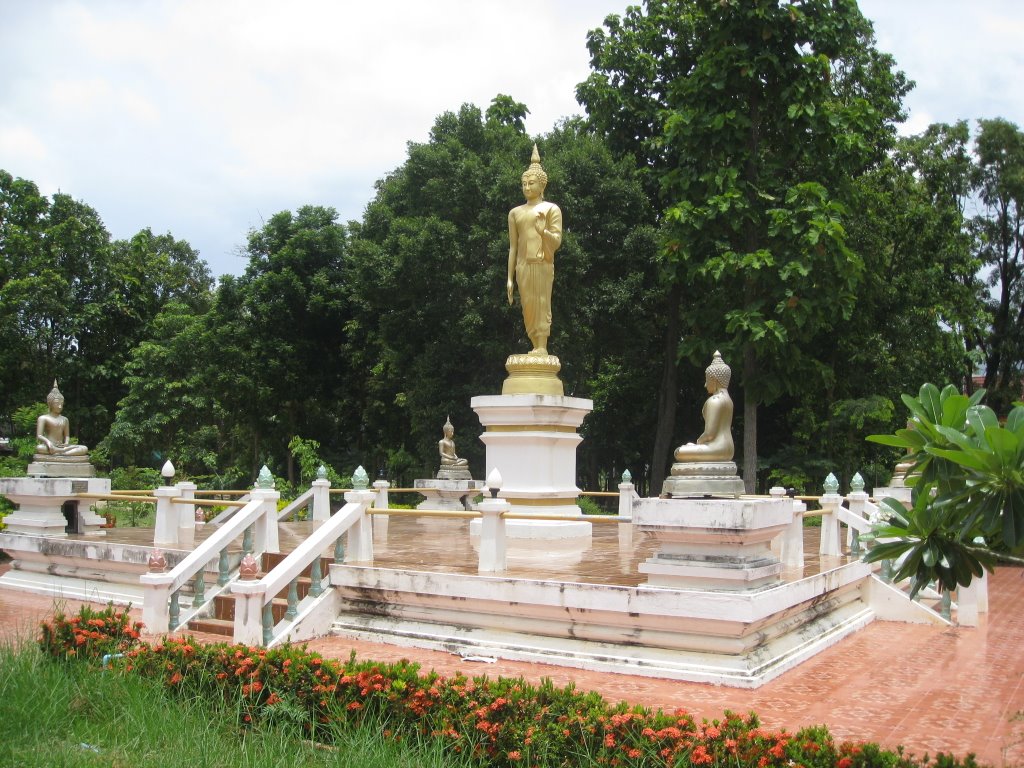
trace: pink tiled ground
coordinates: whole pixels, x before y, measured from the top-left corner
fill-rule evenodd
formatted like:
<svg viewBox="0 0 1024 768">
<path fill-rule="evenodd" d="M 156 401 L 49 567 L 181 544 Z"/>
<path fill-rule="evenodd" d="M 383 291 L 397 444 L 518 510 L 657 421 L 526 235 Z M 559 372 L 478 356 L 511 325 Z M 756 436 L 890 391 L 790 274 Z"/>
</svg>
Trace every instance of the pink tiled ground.
<svg viewBox="0 0 1024 768">
<path fill-rule="evenodd" d="M 900 744 L 917 754 L 941 752 L 975 753 L 981 762 L 996 766 L 1024 766 L 1024 618 L 1019 607 L 1024 604 L 1024 570 L 1002 567 L 990 581 L 991 612 L 979 628 L 939 628 L 879 621 L 755 691 L 624 675 L 597 673 L 524 662 L 470 663 L 448 654 L 328 637 L 311 642 L 309 647 L 331 657 L 347 658 L 352 649 L 361 657 L 385 661 L 410 658 L 439 672 L 515 676 L 534 681 L 546 676 L 561 685 L 573 681 L 579 688 L 598 690 L 607 698 L 669 709 L 684 708 L 701 717 L 716 718 L 726 709 L 757 712 L 765 725 L 790 729 L 824 722 L 839 739 L 874 740 L 892 748 Z M 0 588 L 0 641 L 33 636 L 37 622 L 53 611 L 52 599 Z M 67 601 L 67 609 L 77 608 L 75 601 Z"/>
</svg>

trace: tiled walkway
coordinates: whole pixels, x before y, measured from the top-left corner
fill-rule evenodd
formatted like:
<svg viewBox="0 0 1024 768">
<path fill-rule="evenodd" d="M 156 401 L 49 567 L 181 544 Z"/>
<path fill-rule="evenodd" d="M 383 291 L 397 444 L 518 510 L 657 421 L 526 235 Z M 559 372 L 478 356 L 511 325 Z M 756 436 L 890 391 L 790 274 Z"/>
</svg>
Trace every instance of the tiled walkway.
<svg viewBox="0 0 1024 768">
<path fill-rule="evenodd" d="M 726 709 L 757 712 L 765 725 L 793 730 L 805 725 L 826 723 L 838 739 L 874 740 L 892 748 L 900 744 L 918 755 L 943 751 L 961 755 L 974 751 L 981 762 L 995 766 L 1024 766 L 1024 613 L 1024 570 L 1004 567 L 990 581 L 991 612 L 978 629 L 958 628 L 944 629 L 879 621 L 755 691 L 613 674 L 602 674 L 523 662 L 469 663 L 451 655 L 331 637 L 310 642 L 310 648 L 332 657 L 346 659 L 353 648 L 360 657 L 386 661 L 409 657 L 442 674 L 455 673 L 519 676 L 534 681 L 546 676 L 561 685 L 572 681 L 580 688 L 598 690 L 607 698 L 669 709 L 684 708 L 701 717 L 715 718 Z M 0 641 L 34 636 L 36 624 L 53 610 L 51 598 L 0 589 Z M 78 604 L 68 600 L 67 609 L 76 609 Z"/>
</svg>

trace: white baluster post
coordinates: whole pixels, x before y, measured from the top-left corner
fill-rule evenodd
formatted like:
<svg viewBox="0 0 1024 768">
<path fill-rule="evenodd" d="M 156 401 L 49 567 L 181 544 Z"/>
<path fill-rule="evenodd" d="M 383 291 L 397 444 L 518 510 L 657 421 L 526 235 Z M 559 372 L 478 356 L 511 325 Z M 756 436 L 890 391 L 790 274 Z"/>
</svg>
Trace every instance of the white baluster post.
<svg viewBox="0 0 1024 768">
<path fill-rule="evenodd" d="M 483 573 L 504 572 L 507 568 L 506 524 L 503 515 L 511 509 L 511 505 L 504 499 L 492 498 L 484 498 L 478 506 L 482 519 L 479 549 L 479 559 L 478 572 Z"/>
<path fill-rule="evenodd" d="M 624 470 L 621 481 L 618 487 L 619 491 L 618 516 L 632 521 L 634 501 L 638 498 L 629 471 Z M 619 550 L 627 550 L 632 547 L 633 533 L 633 524 L 619 523 L 618 528 Z"/>
<path fill-rule="evenodd" d="M 277 503 L 281 493 L 273 489 L 257 488 L 251 491 L 250 498 L 255 501 L 261 501 L 263 506 L 262 512 L 255 522 L 254 551 L 258 553 L 270 552 L 275 553 L 280 552 L 277 516 Z"/>
<path fill-rule="evenodd" d="M 347 503 L 360 503 L 363 507 L 363 511 L 359 518 L 350 528 L 347 535 L 348 545 L 345 552 L 345 563 L 373 563 L 373 537 L 371 516 L 366 512 L 375 497 L 375 492 L 367 490 L 354 490 L 345 493 L 345 499 Z"/>
<path fill-rule="evenodd" d="M 482 573 L 504 572 L 507 567 L 506 529 L 503 515 L 512 508 L 506 500 L 497 498 L 504 481 L 498 469 L 494 467 L 487 478 L 484 498 L 476 508 L 482 513 L 478 571 Z"/>
<path fill-rule="evenodd" d="M 185 502 L 181 502 L 176 505 L 178 513 L 178 532 L 179 541 L 188 546 L 193 546 L 196 526 L 195 505 Z M 177 482 L 178 497 L 185 499 L 194 499 L 197 488 L 197 484 L 187 481 Z"/>
<path fill-rule="evenodd" d="M 839 521 L 836 511 L 842 502 L 842 498 L 838 493 L 838 482 L 834 475 L 830 473 L 825 482 L 825 492 L 820 498 L 819 502 L 822 508 L 819 554 L 823 556 L 841 556 Z"/>
<path fill-rule="evenodd" d="M 312 508 L 312 521 L 327 521 L 330 517 L 330 481 L 325 478 L 317 478 L 312 483 Z"/>
<path fill-rule="evenodd" d="M 379 509 L 385 509 L 389 508 L 389 489 L 390 485 L 387 480 L 379 479 L 372 484 L 376 495 L 373 506 Z M 387 514 L 373 515 L 373 533 L 375 537 L 379 537 L 383 543 L 387 541 L 388 530 L 390 517 Z"/>
<path fill-rule="evenodd" d="M 846 496 L 850 512 L 862 518 L 867 519 L 867 503 L 870 495 L 863 491 L 852 491 Z M 859 535 L 852 526 L 849 525 L 847 535 L 847 545 L 852 550 L 853 546 L 852 544 L 855 533 Z M 861 551 L 863 552 L 864 546 L 863 541 L 861 544 Z"/>
<path fill-rule="evenodd" d="M 143 587 L 143 602 L 142 621 L 145 626 L 146 632 L 156 634 L 169 632 L 169 623 L 168 602 L 170 595 L 170 578 L 165 573 L 144 573 L 139 577 Z"/>
<path fill-rule="evenodd" d="M 618 486 L 619 493 L 618 516 L 628 519 L 632 519 L 635 494 L 635 487 L 627 471 L 623 476 L 623 480 Z"/>
<path fill-rule="evenodd" d="M 232 594 L 236 595 L 233 634 L 233 642 L 249 645 L 262 645 L 262 611 L 266 595 L 266 587 L 259 581 L 238 580 L 232 583 L 230 587 Z"/>
<path fill-rule="evenodd" d="M 154 535 L 154 545 L 158 547 L 177 547 L 179 542 L 178 535 L 178 525 L 177 510 L 171 500 L 178 495 L 178 489 L 173 486 L 162 486 L 155 489 L 153 493 L 156 500 Z"/>
</svg>

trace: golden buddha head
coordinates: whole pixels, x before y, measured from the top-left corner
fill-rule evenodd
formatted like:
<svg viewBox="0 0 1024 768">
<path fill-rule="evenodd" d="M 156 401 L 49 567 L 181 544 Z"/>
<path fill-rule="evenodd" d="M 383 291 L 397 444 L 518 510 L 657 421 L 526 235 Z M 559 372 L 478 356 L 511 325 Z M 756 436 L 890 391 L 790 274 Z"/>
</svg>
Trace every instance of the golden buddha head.
<svg viewBox="0 0 1024 768">
<path fill-rule="evenodd" d="M 714 383 L 717 388 L 727 388 L 731 379 L 731 368 L 724 361 L 719 351 L 715 350 L 711 364 L 706 369 L 706 378 L 709 384 Z"/>
<path fill-rule="evenodd" d="M 57 380 L 55 378 L 53 385 L 53 387 L 46 397 L 46 402 L 48 406 L 52 408 L 55 406 L 59 408 L 63 406 L 64 401 L 64 397 L 58 388 Z"/>
<path fill-rule="evenodd" d="M 533 180 L 539 187 L 542 194 L 548 181 L 548 176 L 541 165 L 538 147 L 535 142 L 533 148 L 530 167 L 521 175 L 525 193 L 528 180 Z"/>
</svg>

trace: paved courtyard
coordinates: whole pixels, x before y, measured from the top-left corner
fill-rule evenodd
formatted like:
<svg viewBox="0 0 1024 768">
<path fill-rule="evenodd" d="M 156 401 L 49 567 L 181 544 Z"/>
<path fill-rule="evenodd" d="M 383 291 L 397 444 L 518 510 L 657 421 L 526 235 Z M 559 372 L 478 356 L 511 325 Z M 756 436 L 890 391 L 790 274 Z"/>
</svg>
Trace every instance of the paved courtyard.
<svg viewBox="0 0 1024 768">
<path fill-rule="evenodd" d="M 360 657 L 385 661 L 410 658 L 445 675 L 460 670 L 469 675 L 520 676 L 535 682 L 546 676 L 561 685 L 573 681 L 579 688 L 597 690 L 607 698 L 669 709 L 684 708 L 700 717 L 716 718 L 726 709 L 757 712 L 766 726 L 791 730 L 807 725 L 826 723 L 838 739 L 873 740 L 891 748 L 901 744 L 918 755 L 940 751 L 962 755 L 973 751 L 982 762 L 995 766 L 1024 765 L 1024 612 L 1024 569 L 1002 567 L 990 581 L 991 612 L 978 628 L 943 628 L 878 621 L 798 667 L 754 691 L 617 674 L 595 673 L 541 664 L 497 660 L 493 663 L 468 662 L 449 654 L 329 637 L 309 642 L 310 648 L 332 658 L 347 659 L 353 648 Z M 37 623 L 53 611 L 53 599 L 0 588 L 0 641 L 33 637 Z M 416 568 L 454 555 L 451 538 L 443 548 L 426 547 L 414 521 L 393 522 L 387 541 L 378 538 L 377 561 L 402 560 Z M 571 573 L 544 574 L 549 578 L 597 579 L 613 570 L 634 571 L 632 561 L 648 544 L 639 540 L 630 543 L 631 556 L 621 561 L 584 557 Z M 471 550 L 457 552 L 459 560 L 473 562 Z M 418 550 L 407 548 L 411 539 L 419 539 Z M 69 609 L 77 608 L 75 601 L 66 601 Z M 535 570 L 536 562 L 520 565 Z M 596 534 L 595 539 L 615 534 Z"/>
</svg>

